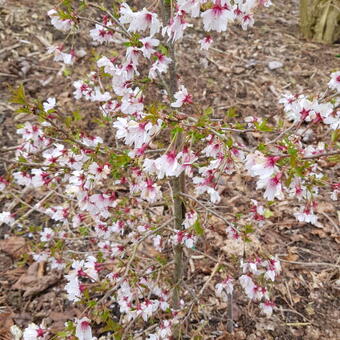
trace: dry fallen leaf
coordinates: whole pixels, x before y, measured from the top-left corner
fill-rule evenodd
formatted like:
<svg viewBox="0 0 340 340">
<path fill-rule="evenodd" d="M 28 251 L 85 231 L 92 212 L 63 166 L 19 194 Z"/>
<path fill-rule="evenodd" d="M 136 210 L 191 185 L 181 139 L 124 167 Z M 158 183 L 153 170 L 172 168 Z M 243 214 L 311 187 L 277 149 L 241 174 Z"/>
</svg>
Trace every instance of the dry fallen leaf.
<svg viewBox="0 0 340 340">
<path fill-rule="evenodd" d="M 57 312 L 51 311 L 49 315 L 49 317 L 52 321 L 51 329 L 53 332 L 57 332 L 63 330 L 65 326 L 64 325 L 66 321 L 72 320 L 80 314 L 80 311 L 76 309 L 72 309 L 62 312 Z"/>
<path fill-rule="evenodd" d="M 34 262 L 28 269 L 27 272 L 23 274 L 15 284 L 14 283 L 13 289 L 24 290 L 24 297 L 31 296 L 35 295 L 43 291 L 49 287 L 53 285 L 59 280 L 59 276 L 54 273 L 50 273 L 45 276 L 39 276 L 39 263 Z"/>
<path fill-rule="evenodd" d="M 13 257 L 14 258 L 18 258 L 22 255 L 27 252 L 26 242 L 24 238 L 22 237 L 13 236 L 6 239 L 0 241 L 0 251 L 1 251 Z"/>
<path fill-rule="evenodd" d="M 0 308 L 0 339 L 6 339 L 10 340 L 11 338 L 10 334 L 10 329 L 14 324 L 12 319 L 13 315 L 13 314 L 10 310 L 2 311 Z"/>
</svg>

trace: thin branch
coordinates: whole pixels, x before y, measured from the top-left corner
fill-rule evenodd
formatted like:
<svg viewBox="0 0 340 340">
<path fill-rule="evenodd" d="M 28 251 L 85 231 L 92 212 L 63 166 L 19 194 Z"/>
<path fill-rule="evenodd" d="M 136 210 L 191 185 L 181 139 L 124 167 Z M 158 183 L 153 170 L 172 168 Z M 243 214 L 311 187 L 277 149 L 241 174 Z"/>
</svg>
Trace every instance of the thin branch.
<svg viewBox="0 0 340 340">
<path fill-rule="evenodd" d="M 131 35 L 126 29 L 119 21 L 119 20 L 112 15 L 110 11 L 105 8 L 98 5 L 92 3 L 88 3 L 88 6 L 94 8 L 98 9 L 104 12 L 108 15 L 110 16 L 110 17 L 115 23 L 118 27 L 120 27 L 123 32 L 123 33 L 126 37 L 130 39 L 131 37 Z"/>
<path fill-rule="evenodd" d="M 238 230 L 232 225 L 232 223 L 218 213 L 214 210 L 213 210 L 208 207 L 192 196 L 188 194 L 184 193 L 180 193 L 180 195 L 181 195 L 192 200 L 198 204 L 213 215 L 219 218 L 236 231 Z"/>
<path fill-rule="evenodd" d="M 323 262 L 307 262 L 289 261 L 281 259 L 280 259 L 281 262 L 287 263 L 300 265 L 305 266 L 327 266 L 337 268 L 339 269 L 340 267 L 340 265 L 335 264 L 331 263 Z"/>
<path fill-rule="evenodd" d="M 7 163 L 14 164 L 31 167 L 47 168 L 66 169 L 72 169 L 66 166 L 62 166 L 55 164 L 47 164 L 39 163 L 27 162 L 12 160 L 8 160 L 4 158 L 0 157 L 0 161 L 1 160 Z"/>
<path fill-rule="evenodd" d="M 119 33 L 125 35 L 125 32 L 122 31 L 115 28 L 110 27 L 102 23 L 92 19 L 86 17 L 78 16 L 77 18 L 81 20 L 82 20 L 95 24 L 102 26 L 102 27 L 115 33 Z"/>
</svg>

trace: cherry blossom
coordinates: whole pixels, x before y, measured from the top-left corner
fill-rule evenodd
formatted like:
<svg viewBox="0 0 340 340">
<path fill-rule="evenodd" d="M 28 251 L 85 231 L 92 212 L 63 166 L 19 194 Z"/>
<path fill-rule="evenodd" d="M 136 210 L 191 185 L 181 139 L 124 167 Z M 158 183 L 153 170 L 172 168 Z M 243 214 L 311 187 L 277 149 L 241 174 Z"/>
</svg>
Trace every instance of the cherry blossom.
<svg viewBox="0 0 340 340">
<path fill-rule="evenodd" d="M 109 21 L 107 21 L 105 25 L 97 24 L 94 26 L 96 27 L 91 30 L 90 31 L 90 35 L 93 40 L 99 43 L 110 43 L 115 41 L 114 36 L 114 29 L 109 29 L 114 25 Z"/>
<path fill-rule="evenodd" d="M 70 30 L 72 27 L 74 23 L 73 22 L 71 19 L 61 19 L 61 18 L 58 13 L 55 9 L 50 9 L 47 14 L 51 18 L 51 22 L 54 27 L 58 30 L 63 31 L 65 32 Z"/>
<path fill-rule="evenodd" d="M 120 13 L 121 15 L 119 20 L 123 24 L 129 24 L 128 32 L 133 32 L 144 31 L 150 27 L 150 36 L 152 36 L 159 32 L 161 25 L 159 20 L 157 14 L 147 11 L 145 8 L 141 11 L 137 12 L 133 12 L 127 3 L 123 3 L 120 8 Z"/>
<path fill-rule="evenodd" d="M 194 18 L 199 16 L 200 12 L 200 5 L 208 1 L 206 0 L 177 0 L 177 4 L 180 10 L 183 11 L 184 11 Z"/>
<path fill-rule="evenodd" d="M 116 135 L 117 139 L 124 139 L 125 144 L 137 148 L 141 148 L 144 144 L 148 144 L 153 136 L 160 130 L 162 122 L 161 120 L 158 120 L 158 125 L 154 125 L 149 122 L 143 122 L 139 123 L 133 120 L 129 120 L 125 118 L 118 118 L 116 122 L 112 125 L 117 129 Z"/>
<path fill-rule="evenodd" d="M 50 228 L 44 228 L 42 232 L 39 234 L 41 235 L 40 240 L 43 242 L 49 242 L 54 238 L 55 232 Z"/>
<path fill-rule="evenodd" d="M 48 333 L 46 329 L 41 325 L 39 326 L 33 323 L 30 323 L 27 328 L 26 327 L 23 333 L 23 339 L 26 340 L 43 340 L 47 339 Z"/>
<path fill-rule="evenodd" d="M 233 21 L 235 16 L 231 7 L 226 4 L 222 4 L 220 0 L 215 0 L 212 8 L 207 10 L 201 14 L 203 21 L 205 31 L 209 31 L 214 30 L 218 32 L 226 31 L 228 23 Z"/>
<path fill-rule="evenodd" d="M 168 57 L 158 52 L 157 51 L 154 55 L 156 58 L 156 60 L 152 65 L 149 71 L 149 76 L 151 79 L 155 79 L 157 77 L 157 73 L 163 74 L 161 73 L 167 72 L 169 65 L 170 64 L 172 60 Z"/>
<path fill-rule="evenodd" d="M 336 92 L 340 92 L 340 71 L 336 71 L 331 74 L 331 79 L 328 84 L 329 88 L 338 91 Z"/>
<path fill-rule="evenodd" d="M 263 188 L 265 189 L 264 198 L 268 200 L 268 201 L 272 201 L 275 198 L 281 200 L 285 197 L 284 196 L 282 189 L 282 185 L 281 181 L 282 173 L 278 172 L 280 173 L 276 173 L 270 177 L 260 178 L 258 182 L 257 183 L 257 189 L 261 189 Z"/>
<path fill-rule="evenodd" d="M 3 191 L 9 183 L 4 177 L 0 176 L 0 191 Z"/>
<path fill-rule="evenodd" d="M 47 111 L 52 110 L 56 105 L 56 99 L 53 97 L 51 97 L 47 99 L 47 101 L 43 103 L 44 110 Z"/>
<path fill-rule="evenodd" d="M 222 298 L 223 301 L 228 301 L 228 293 L 229 295 L 233 293 L 234 286 L 233 285 L 233 279 L 229 277 L 228 277 L 221 282 L 215 285 L 215 290 L 216 296 Z"/>
<path fill-rule="evenodd" d="M 273 308 L 275 305 L 274 303 L 268 300 L 263 303 L 260 303 L 259 306 L 263 314 L 269 317 L 271 316 L 273 312 Z"/>
<path fill-rule="evenodd" d="M 192 104 L 192 95 L 188 94 L 188 92 L 184 85 L 181 85 L 179 91 L 174 94 L 174 96 L 176 100 L 175 102 L 171 103 L 171 106 L 177 108 L 181 107 L 182 105 L 186 103 L 188 104 Z"/>
<path fill-rule="evenodd" d="M 141 198 L 146 200 L 150 203 L 154 203 L 162 198 L 162 194 L 160 186 L 154 183 L 152 180 L 148 179 L 142 183 L 141 188 Z"/>
<path fill-rule="evenodd" d="M 303 207 L 300 212 L 294 213 L 295 218 L 300 222 L 303 222 L 310 223 L 316 226 L 320 226 L 320 223 L 318 223 L 317 218 L 318 217 L 314 214 L 313 209 L 311 206 L 307 205 L 308 206 Z"/>
<path fill-rule="evenodd" d="M 210 199 L 212 203 L 218 203 L 221 199 L 220 195 L 219 195 L 218 191 L 215 190 L 215 185 L 213 182 L 213 176 L 209 176 L 206 178 L 198 177 L 194 177 L 193 179 L 193 183 L 197 185 L 195 189 L 196 194 L 201 195 L 206 192 L 210 195 Z"/>
<path fill-rule="evenodd" d="M 203 38 L 204 39 L 199 40 L 201 50 L 208 50 L 213 42 L 213 38 L 209 35 Z"/>
<path fill-rule="evenodd" d="M 169 40 L 171 40 L 174 42 L 183 38 L 184 31 L 187 27 L 191 27 L 192 25 L 185 21 L 185 16 L 186 12 L 180 10 L 171 18 L 170 23 L 169 25 L 163 28 L 162 33 L 163 35 L 167 34 L 169 36 Z"/>
<path fill-rule="evenodd" d="M 88 318 L 84 317 L 80 319 L 76 319 L 76 330 L 75 334 L 78 339 L 81 340 L 93 340 L 92 334 L 92 330 L 90 325 L 90 321 Z"/>
<path fill-rule="evenodd" d="M 4 211 L 0 213 L 0 223 L 6 223 L 4 224 L 12 225 L 15 221 L 14 217 L 13 216 L 10 212 L 6 211 Z"/>
<path fill-rule="evenodd" d="M 142 53 L 145 58 L 150 59 L 152 55 L 156 52 L 155 47 L 159 46 L 160 42 L 159 40 L 151 37 L 146 37 L 142 39 L 140 39 L 140 41 L 143 45 L 140 49 Z"/>
<path fill-rule="evenodd" d="M 322 124 L 327 131 L 340 128 L 339 98 L 328 99 L 328 92 L 318 96 L 286 93 L 280 101 L 284 108 L 286 121 L 294 121 L 283 133 L 276 122 L 270 124 L 271 133 L 266 135 L 267 120 L 256 116 L 209 119 L 212 108 L 200 107 L 193 99 L 184 85 L 184 75 L 169 56 L 176 55 L 173 45 L 177 45 L 193 25 L 202 18 L 204 35 L 212 31 L 223 33 L 234 20 L 245 30 L 253 26 L 257 6 L 270 6 L 271 0 L 179 0 L 172 4 L 168 22 L 162 22 L 154 11 L 157 3 L 137 11 L 124 2 L 107 10 L 102 20 L 93 22 L 88 32 L 93 48 L 100 47 L 94 54 L 96 60 L 90 73 L 73 82 L 73 97 L 77 100 L 87 100 L 99 115 L 97 119 L 110 133 L 97 136 L 82 129 L 80 122 L 63 120 L 67 113 L 61 102 L 51 97 L 36 107 L 27 103 L 24 109 L 39 117 L 38 123 L 31 118 L 18 128 L 19 142 L 14 156 L 19 164 L 11 174 L 0 177 L 0 190 L 8 192 L 20 185 L 33 192 L 34 210 L 48 220 L 40 233 L 27 232 L 30 238 L 42 241 L 31 255 L 36 262 L 48 262 L 47 270 L 65 271 L 65 297 L 80 308 L 83 303 L 88 316 L 76 320 L 68 335 L 83 340 L 94 339 L 91 327 L 99 316 L 96 304 L 100 299 L 108 308 L 119 308 L 119 324 L 130 339 L 140 337 L 143 322 L 150 322 L 152 334 L 144 334 L 147 339 L 171 339 L 174 325 L 186 318 L 190 294 L 183 295 L 175 311 L 171 298 L 174 286 L 162 277 L 162 271 L 177 266 L 169 254 L 170 249 L 184 249 L 183 255 L 188 256 L 202 245 L 198 241 L 199 227 L 215 229 L 208 221 L 208 215 L 213 214 L 225 222 L 225 231 L 228 242 L 241 248 L 250 238 L 248 234 L 267 223 L 276 208 L 276 203 L 255 201 L 225 215 L 217 210 L 226 183 L 235 177 L 250 175 L 258 190 L 264 190 L 264 200 L 283 199 L 285 193 L 300 204 L 292 213 L 298 221 L 320 226 L 315 212 L 319 191 L 317 182 L 322 182 L 332 189 L 332 198 L 337 198 L 339 183 L 327 183 L 322 170 L 323 163 L 313 159 L 333 150 L 334 144 L 314 139 L 313 132 Z M 271 256 L 262 259 L 255 251 L 240 262 L 241 274 L 238 278 L 229 276 L 215 284 L 215 294 L 225 302 L 239 283 L 247 297 L 258 304 L 262 314 L 270 317 L 274 308 L 267 285 L 275 281 L 281 270 L 279 258 Z M 54 27 L 62 31 L 83 29 L 81 11 L 67 11 L 52 9 L 48 14 Z M 81 49 L 67 48 L 66 39 L 63 44 L 49 47 L 48 51 L 55 60 L 71 65 L 84 54 Z M 171 214 L 171 201 L 183 203 L 186 213 L 181 223 L 164 222 L 164 215 Z M 27 227 L 9 204 L 0 215 L 0 223 L 15 224 L 14 215 L 21 231 Z M 250 145 L 234 136 L 248 128 L 262 138 L 265 144 Z M 41 326 L 31 325 L 25 329 L 24 339 L 45 339 L 48 331 Z M 333 72 L 328 86 L 339 93 L 339 72 Z M 208 50 L 214 38 L 207 34 L 199 43 L 202 50 Z M 172 183 L 185 182 L 185 194 L 175 193 Z M 112 43 L 121 45 L 106 51 L 107 57 L 101 52 Z M 168 91 L 170 78 L 178 91 Z M 171 141 L 164 139 L 170 131 L 174 137 Z M 103 10 L 90 3 L 91 10 Z M 77 252 L 79 243 L 87 245 Z M 165 266 L 162 262 L 163 257 L 169 260 Z"/>
</svg>

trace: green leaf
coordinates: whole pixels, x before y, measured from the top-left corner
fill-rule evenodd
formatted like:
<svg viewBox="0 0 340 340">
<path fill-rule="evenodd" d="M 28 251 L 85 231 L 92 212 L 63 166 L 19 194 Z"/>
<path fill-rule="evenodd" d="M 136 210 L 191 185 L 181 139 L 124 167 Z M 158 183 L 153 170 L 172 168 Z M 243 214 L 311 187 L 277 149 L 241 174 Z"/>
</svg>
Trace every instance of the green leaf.
<svg viewBox="0 0 340 340">
<path fill-rule="evenodd" d="M 226 113 L 227 118 L 233 118 L 238 116 L 237 112 L 235 107 L 232 107 L 228 109 Z"/>
<path fill-rule="evenodd" d="M 264 152 L 266 151 L 267 147 L 264 143 L 260 143 L 257 148 L 259 151 Z"/>
<path fill-rule="evenodd" d="M 260 124 L 255 122 L 255 124 L 256 128 L 260 131 L 267 132 L 269 132 L 273 130 L 273 128 L 268 126 L 266 120 L 263 120 Z"/>
<path fill-rule="evenodd" d="M 167 47 L 163 45 L 159 45 L 159 46 L 158 48 L 163 55 L 168 56 L 169 54 L 168 48 Z"/>
<path fill-rule="evenodd" d="M 211 107 L 209 107 L 204 110 L 204 115 L 208 115 L 208 116 L 213 114 L 214 113 L 214 109 Z"/>
<path fill-rule="evenodd" d="M 166 257 L 162 255 L 157 255 L 155 258 L 157 262 L 161 263 L 160 264 L 164 266 L 165 265 L 169 262 L 168 261 Z"/>
<path fill-rule="evenodd" d="M 337 142 L 340 138 L 340 129 L 336 129 L 338 130 L 334 130 L 331 135 L 331 140 L 333 143 Z"/>
<path fill-rule="evenodd" d="M 194 226 L 192 226 L 195 232 L 198 236 L 200 236 L 204 235 L 204 230 L 201 225 L 199 219 L 197 219 L 193 225 Z"/>
<path fill-rule="evenodd" d="M 275 215 L 274 214 L 270 209 L 265 209 L 264 212 L 264 216 L 265 218 L 269 218 Z"/>
<path fill-rule="evenodd" d="M 94 300 L 91 300 L 87 302 L 87 306 L 91 308 L 95 307 L 97 304 L 98 303 Z"/>
<path fill-rule="evenodd" d="M 205 135 L 195 130 L 191 131 L 190 130 L 189 135 L 190 135 L 192 139 L 192 143 L 195 143 L 202 140 L 205 136 Z"/>
<path fill-rule="evenodd" d="M 183 131 L 183 128 L 179 126 L 177 126 L 171 130 L 171 135 L 174 136 Z"/>
<path fill-rule="evenodd" d="M 26 157 L 25 159 L 23 156 L 19 156 L 18 161 L 21 163 L 27 163 Z"/>
<path fill-rule="evenodd" d="M 63 75 L 66 77 L 70 76 L 72 74 L 72 70 L 69 68 L 64 68 L 63 71 Z"/>
<path fill-rule="evenodd" d="M 16 89 L 12 89 L 10 90 L 12 95 L 11 99 L 10 97 L 10 102 L 16 104 L 27 105 L 27 98 L 26 98 L 24 86 L 22 84 Z"/>
<path fill-rule="evenodd" d="M 228 147 L 231 148 L 233 145 L 233 140 L 230 136 L 225 142 Z"/>
<path fill-rule="evenodd" d="M 254 232 L 255 230 L 251 224 L 248 224 L 243 227 L 243 232 L 246 234 L 250 234 Z"/>
<path fill-rule="evenodd" d="M 79 111 L 76 111 L 72 112 L 72 113 L 74 120 L 74 121 L 78 121 L 82 119 L 82 117 Z"/>
</svg>

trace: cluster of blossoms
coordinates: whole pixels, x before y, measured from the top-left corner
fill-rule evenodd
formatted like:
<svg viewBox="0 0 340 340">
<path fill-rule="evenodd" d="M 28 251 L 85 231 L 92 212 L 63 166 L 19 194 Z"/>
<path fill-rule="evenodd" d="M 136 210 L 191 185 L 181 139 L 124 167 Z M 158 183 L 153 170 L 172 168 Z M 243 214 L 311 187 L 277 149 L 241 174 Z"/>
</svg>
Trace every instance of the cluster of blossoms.
<svg viewBox="0 0 340 340">
<path fill-rule="evenodd" d="M 340 128 L 340 113 L 337 109 L 339 102 L 339 98 L 333 101 L 321 102 L 316 98 L 310 98 L 304 95 L 292 95 L 291 93 L 287 93 L 280 101 L 280 103 L 284 104 L 284 109 L 288 120 L 298 123 L 304 122 L 316 124 L 320 122 L 324 124 L 329 125 L 332 130 L 336 130 Z M 332 78 L 329 84 L 329 88 L 337 89 L 335 79 L 337 71 L 334 76 L 332 73 Z"/>
<path fill-rule="evenodd" d="M 172 248 L 186 247 L 188 254 L 197 248 L 201 230 L 199 214 L 193 210 L 187 211 L 176 230 L 168 226 L 173 219 L 157 227 L 162 218 L 156 212 L 152 215 L 155 205 L 166 205 L 169 200 L 168 183 L 181 178 L 187 180 L 187 186 L 196 196 L 192 199 L 210 210 L 223 198 L 219 189 L 220 178 L 247 170 L 248 174 L 257 179 L 257 189 L 264 189 L 264 198 L 268 201 L 280 200 L 287 196 L 304 202 L 304 206 L 295 212 L 296 220 L 319 225 L 314 212 L 318 190 L 314 184 L 322 180 L 323 175 L 317 163 L 303 165 L 301 173 L 289 169 L 289 162 L 294 155 L 295 162 L 325 154 L 328 150 L 325 145 L 306 145 L 303 139 L 304 129 L 277 141 L 264 150 L 251 150 L 224 133 L 230 126 L 220 129 L 208 120 L 202 124 L 199 119 L 186 114 L 197 102 L 183 83 L 173 91 L 165 86 L 162 106 L 150 106 L 144 83 L 158 84 L 175 62 L 161 42 L 162 37 L 170 44 L 181 40 L 186 29 L 192 26 L 190 18 L 202 18 L 204 31 L 209 32 L 225 32 L 230 23 L 239 22 L 244 30 L 253 26 L 256 7 L 270 5 L 270 0 L 177 0 L 170 20 L 163 23 L 157 14 L 146 9 L 135 11 L 126 3 L 121 3 L 116 16 L 105 14 L 101 22 L 95 21 L 89 35 L 96 45 L 121 43 L 127 48 L 117 57 L 100 56 L 96 60 L 96 70 L 73 82 L 75 99 L 90 102 L 96 106 L 115 136 L 115 147 L 104 138 L 82 132 L 69 134 L 58 126 L 63 123 L 61 111 L 55 98 L 49 98 L 36 109 L 41 122 L 32 124 L 27 122 L 17 130 L 22 140 L 16 151 L 16 159 L 24 170 L 13 172 L 11 178 L 0 177 L 0 190 L 9 190 L 13 185 L 48 192 L 57 196 L 57 203 L 44 205 L 45 198 L 33 209 L 49 218 L 53 223 L 40 231 L 39 239 L 43 244 L 41 253 L 33 254 L 33 260 L 48 262 L 50 269 L 63 271 L 67 269 L 65 289 L 67 299 L 73 303 L 87 303 L 92 288 L 96 293 L 102 286 L 111 287 L 110 303 L 118 305 L 121 322 L 128 330 L 135 320 L 159 322 L 155 331 L 147 335 L 149 340 L 171 339 L 173 327 L 177 327 L 186 311 L 185 301 L 181 300 L 179 306 L 173 307 L 170 300 L 171 285 L 166 280 L 160 281 L 160 271 L 164 269 L 161 256 Z M 282 99 L 287 117 L 296 128 L 303 128 L 302 124 L 315 124 L 321 122 L 332 129 L 339 129 L 339 97 L 328 101 L 289 94 Z M 262 280 L 273 281 L 280 272 L 280 264 L 278 258 L 256 259 L 241 262 L 242 274 L 238 280 L 247 297 L 258 302 L 263 313 L 270 317 L 274 305 Z M 78 30 L 77 14 L 52 10 L 48 13 L 55 28 L 65 32 Z M 51 251 L 57 239 L 62 240 L 66 255 L 79 238 L 92 247 L 83 257 L 58 255 Z M 80 340 L 93 340 L 90 315 L 76 320 L 73 332 Z M 266 211 L 265 204 L 253 200 L 249 214 L 250 223 L 259 226 L 265 225 Z M 63 52 L 64 47 L 50 47 L 55 60 L 70 64 L 85 54 L 80 51 Z M 45 339 L 49 331 L 45 327 L 32 324 L 24 330 L 24 340 Z M 229 277 L 215 286 L 217 296 L 227 301 L 234 288 L 233 277 Z M 240 240 L 243 232 L 237 224 L 229 222 L 227 235 L 234 240 Z M 166 148 L 158 148 L 157 137 L 167 135 L 175 123 L 172 140 Z M 14 224 L 16 215 L 10 211 L 2 211 L 0 215 L 0 223 Z M 262 119 L 248 116 L 245 124 L 261 132 Z M 329 83 L 330 89 L 339 91 L 340 85 L 339 72 L 334 72 Z M 209 35 L 200 39 L 201 49 L 208 49 L 214 38 Z M 340 184 L 332 183 L 332 198 L 336 200 Z M 179 146 L 176 139 L 185 128 L 189 131 Z M 190 134 L 193 129 L 202 132 L 199 143 Z M 181 200 L 185 193 L 177 192 L 171 199 Z M 148 261 L 143 262 L 135 256 L 139 250 Z M 138 207 L 144 209 L 144 214 L 137 213 Z M 118 188 L 127 194 L 117 194 Z"/>
<path fill-rule="evenodd" d="M 279 260 L 275 258 L 271 258 L 267 260 L 261 260 L 259 257 L 254 260 L 248 260 L 248 262 L 241 262 L 241 266 L 243 274 L 239 277 L 239 282 L 248 298 L 254 301 L 260 301 L 259 306 L 263 314 L 267 316 L 271 316 L 275 304 L 269 300 L 269 294 L 268 289 L 256 281 L 263 282 L 263 278 L 269 281 L 274 282 L 277 275 L 281 272 L 281 268 Z M 234 288 L 234 280 L 230 277 L 228 277 L 215 286 L 216 295 L 224 301 L 228 301 L 228 295 L 232 295 Z"/>
<path fill-rule="evenodd" d="M 274 282 L 276 275 L 280 273 L 281 269 L 280 263 L 278 259 L 272 258 L 268 260 L 262 260 L 258 258 L 251 261 L 241 263 L 241 267 L 244 274 L 240 276 L 239 281 L 246 294 L 248 298 L 252 300 L 259 301 L 264 300 L 259 305 L 263 313 L 269 316 L 272 314 L 272 308 L 275 304 L 269 300 L 269 296 L 267 288 L 262 286 L 258 283 L 255 282 L 256 278 L 265 277 L 263 278 Z"/>
</svg>

